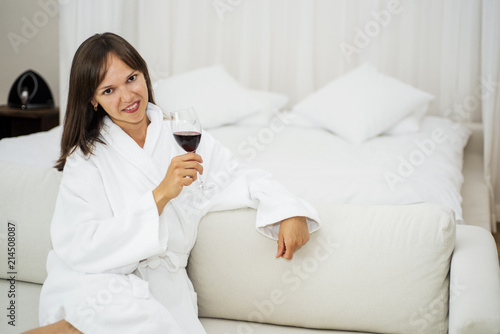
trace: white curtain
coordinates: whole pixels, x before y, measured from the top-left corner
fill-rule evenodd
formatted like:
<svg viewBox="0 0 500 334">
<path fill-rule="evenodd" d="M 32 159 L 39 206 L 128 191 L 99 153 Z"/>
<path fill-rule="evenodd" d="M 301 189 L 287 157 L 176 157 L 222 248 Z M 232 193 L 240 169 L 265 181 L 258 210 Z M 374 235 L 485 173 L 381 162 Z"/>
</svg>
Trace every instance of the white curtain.
<svg viewBox="0 0 500 334">
<path fill-rule="evenodd" d="M 61 115 L 66 103 L 67 85 L 72 56 L 80 43 L 94 33 L 110 31 L 120 34 L 134 45 L 147 61 L 153 80 L 193 69 L 218 63 L 223 64 L 234 77 L 246 87 L 280 92 L 290 97 L 290 107 L 334 78 L 364 62 L 369 62 L 383 72 L 437 96 L 428 113 L 453 118 L 462 122 L 484 120 L 486 135 L 485 167 L 491 186 L 497 188 L 498 158 L 500 135 L 493 130 L 500 120 L 498 114 L 500 100 L 497 89 L 492 99 L 474 98 L 483 87 L 482 80 L 491 73 L 494 81 L 499 82 L 499 0 L 226 0 L 60 0 Z"/>
<path fill-rule="evenodd" d="M 455 105 L 460 104 L 480 85 L 481 31 L 481 1 L 472 0 L 268 0 L 68 0 L 61 2 L 60 48 L 62 95 L 64 97 L 71 59 L 77 47 L 84 39 L 97 32 L 112 31 L 120 34 L 136 46 L 148 63 L 153 80 L 199 67 L 221 63 L 243 84 L 251 88 L 270 90 L 284 93 L 290 97 L 292 105 L 341 74 L 366 61 L 388 74 L 435 95 L 436 99 L 431 107 L 431 113 L 444 115 L 457 114 Z M 459 115 L 464 120 L 481 120 L 480 104 Z"/>
<path fill-rule="evenodd" d="M 60 23 L 59 28 L 59 43 L 60 63 L 59 67 L 60 89 L 60 114 L 61 120 L 64 115 L 66 106 L 69 82 L 69 75 L 73 56 L 80 44 L 86 39 L 94 34 L 99 32 L 112 31 L 124 36 L 134 45 L 137 37 L 137 15 L 136 13 L 137 1 L 131 0 L 59 0 Z"/>
<path fill-rule="evenodd" d="M 492 211 L 492 231 L 496 232 L 495 205 L 500 209 L 500 204 L 495 204 L 494 198 L 500 199 L 500 106 L 500 22 L 499 18 L 500 14 L 500 1 L 494 0 L 483 0 L 482 45 L 481 72 L 481 76 L 484 83 L 481 88 L 482 112 L 485 141 L 484 153 L 485 157 L 485 169 L 486 181 L 490 188 L 491 203 Z"/>
</svg>

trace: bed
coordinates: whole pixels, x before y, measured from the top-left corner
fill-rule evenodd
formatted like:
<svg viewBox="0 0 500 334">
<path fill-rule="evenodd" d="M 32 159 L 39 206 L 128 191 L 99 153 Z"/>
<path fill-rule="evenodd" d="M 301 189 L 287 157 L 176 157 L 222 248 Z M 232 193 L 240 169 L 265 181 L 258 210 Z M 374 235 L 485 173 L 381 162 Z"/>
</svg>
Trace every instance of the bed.
<svg viewBox="0 0 500 334">
<path fill-rule="evenodd" d="M 190 105 L 197 108 L 202 124 L 207 131 L 228 148 L 242 161 L 252 166 L 268 170 L 293 193 L 313 203 L 398 204 L 427 202 L 443 204 L 452 208 L 458 223 L 480 226 L 490 230 L 490 221 L 488 192 L 484 179 L 482 151 L 482 129 L 480 124 L 452 121 L 446 118 L 426 115 L 427 106 L 434 100 L 431 95 L 384 75 L 369 65 L 365 64 L 333 81 L 294 106 L 288 106 L 288 97 L 283 94 L 245 89 L 220 65 L 198 69 L 161 80 L 154 84 L 156 102 L 166 112 Z M 51 166 L 59 155 L 60 126 L 49 131 L 15 138 L 0 139 L 0 160 L 15 163 Z M 208 182 L 221 182 L 209 178 Z"/>
</svg>

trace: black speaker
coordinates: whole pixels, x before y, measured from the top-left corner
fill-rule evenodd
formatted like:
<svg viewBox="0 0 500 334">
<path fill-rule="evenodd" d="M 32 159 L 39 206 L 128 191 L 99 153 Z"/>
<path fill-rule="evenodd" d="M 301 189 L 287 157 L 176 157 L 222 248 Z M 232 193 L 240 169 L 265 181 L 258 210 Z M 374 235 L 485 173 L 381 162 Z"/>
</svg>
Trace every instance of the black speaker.
<svg viewBox="0 0 500 334">
<path fill-rule="evenodd" d="M 37 73 L 31 70 L 28 70 L 21 74 L 15 81 L 11 88 L 8 99 L 8 107 L 14 108 L 27 109 L 54 108 L 54 103 L 52 95 L 49 87 L 43 78 Z"/>
</svg>

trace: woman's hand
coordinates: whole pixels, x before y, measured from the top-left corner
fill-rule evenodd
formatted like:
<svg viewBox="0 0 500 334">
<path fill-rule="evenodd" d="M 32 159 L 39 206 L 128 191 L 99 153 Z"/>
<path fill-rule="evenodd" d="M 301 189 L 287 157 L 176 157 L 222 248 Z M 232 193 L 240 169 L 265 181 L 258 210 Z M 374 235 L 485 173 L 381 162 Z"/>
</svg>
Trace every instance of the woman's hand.
<svg viewBox="0 0 500 334">
<path fill-rule="evenodd" d="M 282 221 L 280 225 L 279 233 L 278 238 L 278 250 L 276 256 L 276 258 L 282 257 L 288 260 L 292 259 L 294 252 L 298 250 L 301 246 L 308 242 L 310 237 L 306 219 L 305 217 L 292 217 Z"/>
<path fill-rule="evenodd" d="M 186 154 L 175 157 L 172 160 L 165 176 L 161 183 L 153 190 L 153 194 L 158 209 L 158 213 L 161 214 L 166 204 L 172 199 L 178 196 L 184 186 L 190 186 L 197 178 L 197 173 L 203 174 L 203 168 L 201 164 L 203 161 L 200 155 L 193 153 L 186 153 Z"/>
</svg>

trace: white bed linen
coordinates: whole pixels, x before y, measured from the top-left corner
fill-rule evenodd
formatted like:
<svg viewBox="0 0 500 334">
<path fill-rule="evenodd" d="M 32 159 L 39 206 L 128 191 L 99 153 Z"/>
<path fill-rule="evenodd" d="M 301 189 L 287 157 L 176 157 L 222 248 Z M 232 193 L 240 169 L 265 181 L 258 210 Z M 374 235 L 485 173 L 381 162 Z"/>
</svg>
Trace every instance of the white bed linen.
<svg viewBox="0 0 500 334">
<path fill-rule="evenodd" d="M 358 145 L 352 144 L 325 130 L 314 128 L 309 125 L 301 126 L 296 122 L 271 121 L 268 126 L 231 125 L 209 130 L 216 139 L 232 150 L 237 157 L 252 166 L 266 169 L 293 193 L 312 203 L 399 204 L 430 202 L 447 205 L 454 210 L 458 222 L 462 223 L 461 197 L 463 150 L 471 132 L 463 126 L 438 117 L 427 116 L 422 120 L 420 132 L 396 136 L 380 136 Z M 0 140 L 0 160 L 26 164 L 51 166 L 58 157 L 61 126 L 50 131 L 14 138 L 8 138 Z M 434 131 L 441 131 L 441 135 L 432 137 Z M 415 163 L 412 170 L 410 161 Z M 435 142 L 433 148 L 429 141 Z"/>
<path fill-rule="evenodd" d="M 320 129 L 290 125 L 284 126 L 278 131 L 270 130 L 279 126 L 259 127 L 228 126 L 210 130 L 211 134 L 234 152 L 242 160 L 253 166 L 267 169 L 293 193 L 313 203 L 400 204 L 427 202 L 445 204 L 453 209 L 459 222 L 463 224 L 460 192 L 463 181 L 462 169 L 463 159 L 463 149 L 470 135 L 470 131 L 463 126 L 438 117 L 427 116 L 423 119 L 420 132 L 396 136 L 380 136 L 359 145 L 354 145 L 331 133 Z M 391 186 L 389 173 L 393 173 L 394 178 Z M 407 164 L 416 163 L 412 170 Z M 401 168 L 402 176 L 397 172 Z M 437 136 L 435 130 L 442 135 Z"/>
</svg>

